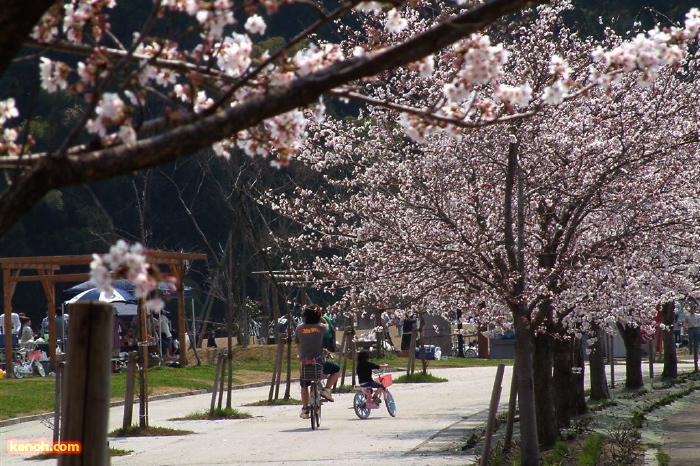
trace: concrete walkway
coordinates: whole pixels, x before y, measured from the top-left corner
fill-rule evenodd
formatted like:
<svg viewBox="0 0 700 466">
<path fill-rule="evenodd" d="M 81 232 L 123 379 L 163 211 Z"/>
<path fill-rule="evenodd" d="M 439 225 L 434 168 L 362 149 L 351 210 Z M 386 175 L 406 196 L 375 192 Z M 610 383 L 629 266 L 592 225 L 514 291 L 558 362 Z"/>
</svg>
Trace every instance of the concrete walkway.
<svg viewBox="0 0 700 466">
<path fill-rule="evenodd" d="M 175 419 L 194 412 L 207 410 L 211 399 L 209 393 L 154 401 L 149 404 L 150 425 L 190 430 L 194 434 L 174 437 L 130 438 L 111 438 L 109 446 L 132 451 L 128 456 L 112 457 L 111 464 L 155 466 L 178 465 L 306 465 L 325 464 L 350 465 L 374 463 L 405 466 L 470 465 L 477 458 L 460 451 L 465 439 L 485 422 L 496 371 L 495 367 L 474 368 L 431 370 L 434 375 L 447 378 L 448 382 L 440 384 L 397 384 L 391 388 L 398 406 L 398 417 L 391 418 L 385 409 L 373 410 L 368 420 L 357 419 L 352 408 L 352 394 L 335 394 L 336 402 L 324 404 L 321 429 L 312 431 L 308 420 L 298 419 L 299 406 L 250 406 L 255 402 L 267 399 L 269 388 L 264 386 L 233 391 L 234 408 L 252 414 L 251 420 L 189 421 Z M 654 411 L 644 432 L 643 442 L 661 446 L 659 450 L 670 456 L 670 466 L 700 466 L 700 390 L 670 405 Z M 9 455 L 5 446 L 10 438 L 26 441 L 52 438 L 51 428 L 46 421 L 35 420 L 15 424 L 5 423 L 0 430 L 0 466 L 29 465 L 23 456 Z M 110 431 L 120 427 L 124 407 L 117 406 L 110 409 Z M 506 367 L 501 399 L 501 411 L 506 409 L 511 369 Z M 644 462 L 647 466 L 657 466 L 656 449 L 649 449 Z M 621 384 L 624 377 L 624 366 L 616 366 L 616 381 Z M 56 459 L 36 463 L 42 466 L 56 464 Z M 293 383 L 292 396 L 298 398 L 298 385 Z M 684 364 L 679 370 L 688 371 Z M 138 416 L 138 406 L 133 415 Z"/>
</svg>

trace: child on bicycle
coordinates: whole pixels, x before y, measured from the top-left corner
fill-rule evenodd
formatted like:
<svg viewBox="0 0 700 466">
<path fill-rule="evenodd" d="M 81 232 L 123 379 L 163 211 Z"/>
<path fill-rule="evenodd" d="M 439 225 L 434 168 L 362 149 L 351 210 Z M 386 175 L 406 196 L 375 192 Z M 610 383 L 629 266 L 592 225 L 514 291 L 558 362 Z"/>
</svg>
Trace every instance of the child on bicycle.
<svg viewBox="0 0 700 466">
<path fill-rule="evenodd" d="M 378 365 L 370 361 L 370 353 L 365 350 L 358 352 L 358 364 L 356 369 L 356 373 L 358 377 L 359 385 L 364 388 L 372 388 L 376 390 L 373 396 L 374 402 L 378 404 L 381 402 L 380 397 L 385 388 L 380 382 L 375 381 L 372 377 L 372 371 L 388 367 L 388 364 Z"/>
<path fill-rule="evenodd" d="M 304 323 L 300 324 L 295 330 L 294 341 L 299 344 L 299 357 L 301 361 L 315 361 L 324 360 L 325 351 L 323 347 L 323 335 L 327 332 L 329 328 L 326 322 L 322 317 L 323 314 L 320 306 L 312 304 L 305 307 L 303 313 Z M 331 393 L 331 388 L 336 382 L 340 374 L 340 366 L 330 361 L 325 361 L 323 364 L 323 374 L 328 375 L 325 387 L 320 391 L 319 395 L 332 403 L 334 400 Z M 300 381 L 301 389 L 302 409 L 300 415 L 301 418 L 305 419 L 309 418 L 309 393 L 308 388 L 310 381 Z"/>
</svg>

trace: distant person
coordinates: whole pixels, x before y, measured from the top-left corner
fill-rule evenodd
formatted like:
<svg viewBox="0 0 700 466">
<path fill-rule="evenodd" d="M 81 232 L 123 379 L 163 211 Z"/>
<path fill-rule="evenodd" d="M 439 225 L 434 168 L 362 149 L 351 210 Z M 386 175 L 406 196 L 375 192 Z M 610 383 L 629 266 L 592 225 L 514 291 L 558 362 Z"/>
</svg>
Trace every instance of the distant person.
<svg viewBox="0 0 700 466">
<path fill-rule="evenodd" d="M 11 311 L 12 334 L 17 335 L 19 331 L 21 326 L 20 317 L 18 313 L 12 312 Z M 4 334 L 5 332 L 4 328 L 5 324 L 5 313 L 0 314 L 0 334 Z"/>
<path fill-rule="evenodd" d="M 403 321 L 402 325 L 402 329 L 401 350 L 409 350 L 410 346 L 413 329 L 416 323 L 416 320 L 413 313 L 411 311 Z"/>
<path fill-rule="evenodd" d="M 333 323 L 333 319 L 326 313 L 324 313 L 323 318 L 329 326 L 328 330 L 323 336 L 323 348 L 330 352 L 334 352 L 337 350 L 336 345 L 336 331 L 335 327 Z"/>
<path fill-rule="evenodd" d="M 691 354 L 694 352 L 693 348 L 697 348 L 700 343 L 700 317 L 696 313 L 696 308 L 693 306 L 689 308 L 689 313 L 683 316 L 682 321 L 688 336 L 688 341 L 689 347 Z"/>
<path fill-rule="evenodd" d="M 161 352 L 164 358 L 166 357 L 170 357 L 170 348 L 172 337 L 169 318 L 167 316 L 167 311 L 161 311 L 159 317 L 159 327 L 161 346 Z"/>
<path fill-rule="evenodd" d="M 49 315 L 48 306 L 46 306 L 44 310 L 46 315 L 43 319 L 41 323 L 41 336 L 47 340 L 49 340 L 48 339 L 47 335 L 50 333 L 49 328 L 50 325 L 49 320 Z"/>
<path fill-rule="evenodd" d="M 62 352 L 66 352 L 68 348 L 67 344 L 68 338 L 68 316 L 63 314 L 62 308 L 57 307 L 55 313 L 56 317 L 55 321 L 56 327 L 56 339 L 58 346 Z"/>
<path fill-rule="evenodd" d="M 217 348 L 217 345 L 215 337 L 215 332 L 213 331 L 211 331 L 207 339 L 207 348 Z"/>
<path fill-rule="evenodd" d="M 179 357 L 180 353 L 180 344 L 178 334 L 176 330 L 172 330 L 171 332 L 172 336 L 172 340 L 170 349 L 170 353 L 172 357 Z"/>
<path fill-rule="evenodd" d="M 30 318 L 26 317 L 20 317 L 20 322 L 21 322 L 20 326 L 19 335 L 19 343 L 28 343 L 34 341 L 34 337 L 33 332 L 31 326 L 31 322 Z"/>
</svg>

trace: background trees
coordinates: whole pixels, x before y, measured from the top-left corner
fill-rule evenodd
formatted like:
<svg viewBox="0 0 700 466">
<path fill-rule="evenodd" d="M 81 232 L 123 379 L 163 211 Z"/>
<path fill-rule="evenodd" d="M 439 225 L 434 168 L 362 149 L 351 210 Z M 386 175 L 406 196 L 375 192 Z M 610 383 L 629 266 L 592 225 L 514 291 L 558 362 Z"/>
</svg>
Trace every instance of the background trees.
<svg viewBox="0 0 700 466">
<path fill-rule="evenodd" d="M 697 113 L 692 102 L 699 89 L 690 75 L 667 67 L 642 88 L 638 76 L 623 77 L 602 91 L 593 89 L 587 99 L 568 101 L 506 126 L 442 116 L 408 132 L 419 142 L 408 141 L 399 125 L 407 120 L 387 111 L 373 110 L 356 122 L 329 122 L 319 125 L 303 158 L 327 177 L 331 189 L 320 191 L 299 189 L 295 196 L 279 203 L 280 210 L 307 228 L 299 243 L 320 248 L 337 247 L 338 255 L 316 257 L 313 266 L 345 291 L 345 303 L 371 303 L 381 308 L 412 306 L 437 312 L 464 305 L 484 323 L 498 322 L 515 328 L 521 423 L 539 434 L 530 441 L 550 445 L 559 436 L 555 416 L 561 427 L 569 422 L 571 399 L 554 400 L 554 393 L 568 393 L 572 363 L 571 337 L 616 322 L 637 336 L 652 322 L 656 303 L 668 296 L 688 293 L 696 287 L 692 265 L 698 245 L 697 226 L 699 213 L 695 188 L 685 195 L 683 170 L 697 165 Z M 589 71 L 590 50 L 598 45 L 567 35 L 552 13 L 544 10 L 530 25 L 538 33 L 516 39 L 502 82 L 519 83 L 529 80 L 533 96 L 546 89 L 556 60 L 571 63 L 570 77 Z M 411 106 L 439 107 L 445 102 L 439 92 L 454 76 L 439 60 L 432 78 L 403 73 L 387 76 L 385 87 L 373 87 L 365 97 L 389 109 L 420 113 Z M 641 361 L 628 363 L 630 385 L 641 378 Z M 573 51 L 564 56 L 555 56 L 562 41 Z M 559 345 L 557 369 L 553 374 L 554 344 Z M 488 102 L 475 90 L 471 102 Z M 620 39 L 610 36 L 605 40 L 615 44 Z M 671 248 L 661 246 L 674 237 Z"/>
</svg>

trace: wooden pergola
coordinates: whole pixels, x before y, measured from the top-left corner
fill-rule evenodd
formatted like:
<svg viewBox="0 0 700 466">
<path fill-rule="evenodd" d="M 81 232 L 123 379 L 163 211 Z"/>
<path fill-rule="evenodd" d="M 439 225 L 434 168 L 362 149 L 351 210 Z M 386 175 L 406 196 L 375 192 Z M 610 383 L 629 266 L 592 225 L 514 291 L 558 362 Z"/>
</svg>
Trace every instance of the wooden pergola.
<svg viewBox="0 0 700 466">
<path fill-rule="evenodd" d="M 52 367 L 55 367 L 56 355 L 56 317 L 55 313 L 56 301 L 55 284 L 59 282 L 67 282 L 86 281 L 90 279 L 89 272 L 60 274 L 62 266 L 89 265 L 93 259 L 93 255 L 75 255 L 73 256 L 53 256 L 0 258 L 0 266 L 3 270 L 3 280 L 5 319 L 3 326 L 6 330 L 4 337 L 6 352 L 5 365 L 8 376 L 12 377 L 12 361 L 10 348 L 12 348 L 11 316 L 12 300 L 17 284 L 21 282 L 41 282 L 47 299 L 49 324 L 49 352 Z M 146 251 L 147 261 L 155 265 L 167 265 L 169 273 L 176 278 L 178 302 L 178 336 L 181 350 L 179 362 L 183 365 L 187 364 L 185 339 L 186 333 L 183 270 L 187 262 L 195 260 L 206 260 L 206 254 L 153 251 Z M 35 275 L 22 275 L 22 271 L 36 271 Z"/>
</svg>

